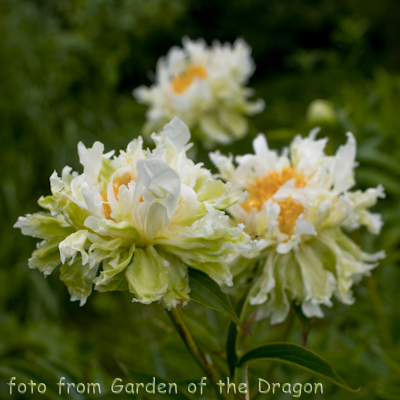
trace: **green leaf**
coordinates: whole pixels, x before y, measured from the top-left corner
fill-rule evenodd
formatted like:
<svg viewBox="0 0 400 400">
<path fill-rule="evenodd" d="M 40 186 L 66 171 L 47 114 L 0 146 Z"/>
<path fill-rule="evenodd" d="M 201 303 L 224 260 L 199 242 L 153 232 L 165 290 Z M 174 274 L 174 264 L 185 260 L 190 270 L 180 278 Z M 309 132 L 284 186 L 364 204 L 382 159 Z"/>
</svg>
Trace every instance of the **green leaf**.
<svg viewBox="0 0 400 400">
<path fill-rule="evenodd" d="M 266 360 L 284 363 L 298 367 L 305 370 L 310 373 L 324 377 L 340 387 L 352 392 L 357 392 L 359 390 L 354 390 L 349 387 L 337 373 L 331 365 L 315 353 L 305 348 L 295 344 L 281 343 L 271 343 L 252 350 L 243 356 L 238 363 L 238 367 L 251 360 Z"/>
<path fill-rule="evenodd" d="M 359 151 L 357 155 L 357 160 L 364 164 L 373 164 L 381 168 L 378 169 L 385 169 L 391 173 L 399 175 L 400 173 L 400 162 L 394 157 L 387 153 L 382 152 L 376 149 L 377 148 L 373 148 L 366 151 Z"/>
<path fill-rule="evenodd" d="M 231 318 L 234 323 L 240 326 L 245 330 L 250 333 L 247 327 L 242 324 L 233 308 L 228 296 L 222 291 L 218 284 L 207 275 L 201 271 L 189 268 L 189 284 L 191 289 L 190 296 L 192 300 L 207 307 L 214 309 Z"/>
<path fill-rule="evenodd" d="M 400 195 L 400 187 L 398 183 L 398 179 L 394 177 L 390 174 L 386 172 L 382 172 L 372 168 L 363 167 L 359 167 L 356 172 L 356 178 L 359 185 L 371 186 L 375 186 L 380 183 L 384 186 L 385 192 L 391 194 Z"/>
<path fill-rule="evenodd" d="M 53 400 L 62 399 L 71 399 L 71 396 L 64 391 L 59 395 L 55 383 L 59 381 L 60 376 L 64 376 L 68 378 L 68 374 L 66 374 L 54 367 L 50 364 L 47 366 L 40 365 L 32 360 L 28 361 L 15 358 L 2 359 L 0 369 L 0 377 L 3 377 L 8 380 L 13 376 L 16 377 L 15 383 L 22 382 L 26 383 L 32 380 L 37 383 L 44 383 L 46 386 L 46 392 L 40 395 L 45 399 Z"/>
<path fill-rule="evenodd" d="M 226 346 L 226 350 L 227 360 L 231 376 L 232 378 L 234 375 L 237 362 L 236 346 L 237 332 L 237 325 L 232 321 L 229 326 L 229 328 Z M 247 292 L 240 300 L 237 305 L 235 310 L 238 316 L 240 317 L 242 309 L 247 297 Z"/>
</svg>

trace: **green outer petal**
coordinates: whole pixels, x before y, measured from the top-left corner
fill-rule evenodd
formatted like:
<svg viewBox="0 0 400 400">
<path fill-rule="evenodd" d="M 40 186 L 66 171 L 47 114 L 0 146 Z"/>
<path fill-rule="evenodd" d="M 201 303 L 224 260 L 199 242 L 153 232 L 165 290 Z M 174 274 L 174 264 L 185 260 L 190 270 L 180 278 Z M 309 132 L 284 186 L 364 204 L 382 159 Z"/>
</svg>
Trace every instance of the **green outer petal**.
<svg viewBox="0 0 400 400">
<path fill-rule="evenodd" d="M 38 201 L 39 206 L 49 211 L 51 211 L 55 209 L 56 207 L 56 199 L 51 195 L 47 196 L 41 196 Z"/>
<path fill-rule="evenodd" d="M 53 216 L 49 213 L 45 212 L 39 212 L 31 215 L 27 215 L 26 217 L 19 217 L 17 222 L 15 223 L 14 227 L 20 228 L 23 234 L 29 236 L 44 239 L 64 238 L 75 231 L 67 222 L 62 215 Z"/>
<path fill-rule="evenodd" d="M 36 268 L 45 275 L 49 275 L 60 263 L 61 265 L 60 255 L 58 245 L 59 247 L 59 239 L 54 239 L 52 240 L 46 240 L 41 242 L 37 244 L 37 249 L 33 251 L 32 256 L 28 261 L 29 268 Z"/>
<path fill-rule="evenodd" d="M 124 270 L 127 268 L 130 263 L 131 263 L 135 248 L 135 245 L 132 245 L 129 249 L 122 251 L 118 253 L 114 257 L 107 259 L 103 261 L 103 268 L 98 277 L 93 281 L 96 285 L 96 290 L 103 291 L 118 290 L 114 288 L 119 288 L 123 280 L 126 282 Z M 128 289 L 128 286 L 125 288 Z"/>
<path fill-rule="evenodd" d="M 227 185 L 223 182 L 219 180 L 213 180 L 211 179 L 207 181 L 201 186 L 197 192 L 197 196 L 199 201 L 201 202 L 206 201 L 212 199 L 218 198 L 227 194 Z"/>
<path fill-rule="evenodd" d="M 66 285 L 71 296 L 71 301 L 80 300 L 80 306 L 84 305 L 88 296 L 92 293 L 92 283 L 97 273 L 98 269 L 98 264 L 90 268 L 88 264 L 84 266 L 82 264 L 81 256 L 77 256 L 75 260 L 71 265 L 67 264 L 62 265 L 60 269 L 60 278 Z"/>
<path fill-rule="evenodd" d="M 88 238 L 87 233 L 88 235 L 88 230 L 80 230 L 73 233 L 66 238 L 61 242 L 59 246 L 61 258 L 62 262 L 64 263 L 66 259 L 72 258 L 73 260 L 78 252 L 80 253 L 83 264 L 88 264 L 89 258 L 87 251 L 89 247 Z"/>
<path fill-rule="evenodd" d="M 290 310 L 290 304 L 286 290 L 287 283 L 286 266 L 279 265 L 279 261 L 287 262 L 289 257 L 288 255 L 282 256 L 274 252 L 271 252 L 268 258 L 264 268 L 269 268 L 268 275 L 273 276 L 275 280 L 274 284 L 270 284 L 270 288 L 266 292 L 267 296 L 265 298 L 267 301 L 262 304 L 257 315 L 257 320 L 261 320 L 265 317 L 271 317 L 271 323 L 272 325 L 283 322 L 286 318 Z M 263 282 L 260 284 L 268 285 L 270 281 Z"/>
<path fill-rule="evenodd" d="M 329 301 L 335 288 L 336 280 L 332 273 L 324 268 L 324 261 L 319 258 L 317 253 L 313 250 L 313 247 L 304 243 L 299 247 L 299 251 L 294 254 L 300 267 L 303 281 L 307 294 L 319 302 L 324 302 Z"/>
<path fill-rule="evenodd" d="M 140 235 L 136 228 L 128 221 L 115 222 L 112 220 L 102 218 L 102 217 L 92 215 L 87 218 L 85 222 L 85 227 L 91 230 L 101 236 L 109 237 L 114 238 L 118 238 L 123 240 L 130 244 L 136 243 L 137 244 L 141 244 L 141 240 Z"/>
<path fill-rule="evenodd" d="M 137 301 L 144 304 L 148 304 L 159 299 L 166 294 L 169 281 L 167 268 L 169 263 L 158 254 L 153 246 L 149 246 L 143 249 L 139 248 L 135 250 L 133 260 L 126 270 L 125 275 L 129 285 L 129 291 L 134 294 Z"/>
<path fill-rule="evenodd" d="M 226 126 L 233 135 L 235 139 L 239 139 L 247 134 L 248 128 L 247 120 L 238 113 L 234 111 L 230 110 L 226 108 L 221 108 L 219 111 L 219 120 L 223 126 Z"/>
<path fill-rule="evenodd" d="M 113 165 L 112 160 L 104 157 L 103 156 L 101 169 L 98 178 L 99 182 L 108 182 L 115 171 L 116 169 Z"/>
<path fill-rule="evenodd" d="M 168 271 L 169 282 L 167 292 L 163 298 L 162 302 L 165 308 L 169 310 L 173 307 L 175 307 L 179 304 L 184 305 L 190 300 L 189 294 L 190 290 L 189 286 L 188 269 L 187 265 L 185 264 L 176 257 L 172 255 L 158 250 L 158 247 L 157 250 L 162 257 L 169 262 Z"/>
<path fill-rule="evenodd" d="M 130 244 L 124 240 L 120 238 L 111 238 L 107 237 L 105 238 L 94 233 L 87 232 L 87 236 L 91 244 L 88 251 L 91 264 L 92 263 L 100 263 L 105 259 L 113 257 L 130 247 Z"/>
<path fill-rule="evenodd" d="M 197 194 L 198 200 L 201 202 L 206 201 L 210 204 L 216 209 L 223 210 L 238 202 L 242 201 L 246 197 L 246 193 L 239 188 L 232 188 L 232 185 L 229 183 L 225 183 L 220 180 L 215 180 L 209 179 L 198 189 Z"/>
<path fill-rule="evenodd" d="M 210 141 L 215 142 L 226 145 L 231 143 L 233 140 L 226 128 L 221 124 L 216 115 L 209 114 L 201 118 L 199 122 L 199 126 L 201 131 Z"/>
<path fill-rule="evenodd" d="M 199 244 L 194 241 L 188 244 L 188 249 L 184 248 L 185 244 L 183 241 L 182 247 L 167 245 L 162 246 L 163 250 L 174 255 L 187 265 L 205 272 L 219 283 L 225 281 L 229 286 L 231 279 L 231 275 L 229 266 L 224 260 L 231 256 L 234 251 L 233 247 L 217 241 L 205 244 L 203 248 L 195 248 L 198 246 L 200 247 L 205 242 L 198 240 Z"/>
<path fill-rule="evenodd" d="M 62 197 L 58 204 L 58 208 L 62 210 L 66 220 L 73 226 L 77 229 L 76 230 L 86 229 L 84 223 L 87 218 L 93 214 L 91 212 L 85 209 L 80 207 L 76 204 L 65 197 Z"/>
</svg>

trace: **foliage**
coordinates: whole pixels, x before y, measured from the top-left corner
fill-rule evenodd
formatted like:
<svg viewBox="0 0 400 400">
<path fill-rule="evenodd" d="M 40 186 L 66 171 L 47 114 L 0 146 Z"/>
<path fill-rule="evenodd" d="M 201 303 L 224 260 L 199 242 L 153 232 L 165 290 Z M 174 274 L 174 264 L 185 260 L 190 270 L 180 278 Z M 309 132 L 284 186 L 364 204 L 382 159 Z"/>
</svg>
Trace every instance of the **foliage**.
<svg viewBox="0 0 400 400">
<path fill-rule="evenodd" d="M 354 238 L 369 252 L 385 249 L 387 257 L 368 279 L 364 279 L 355 289 L 356 303 L 350 307 L 335 303 L 332 309 L 324 309 L 325 319 L 312 321 L 307 347 L 329 361 L 352 388 L 363 387 L 357 395 L 348 393 L 324 380 L 323 398 L 400 399 L 400 320 L 398 316 L 400 269 L 400 138 L 400 89 L 398 27 L 398 4 L 393 0 L 378 3 L 346 0 L 314 2 L 310 1 L 222 1 L 218 2 L 177 0 L 93 1 L 3 0 L 0 4 L 0 118 L 1 122 L 0 263 L 0 398 L 23 399 L 28 396 L 9 395 L 6 383 L 12 374 L 19 382 L 33 379 L 55 389 L 56 379 L 61 376 L 72 382 L 98 382 L 107 389 L 116 376 L 128 381 L 144 381 L 143 376 L 157 376 L 182 388 L 189 382 L 197 382 L 203 373 L 187 353 L 161 306 L 132 304 L 128 293 L 94 293 L 83 308 L 69 301 L 67 290 L 55 275 L 44 279 L 39 272 L 29 270 L 26 264 L 35 242 L 11 227 L 19 216 L 38 209 L 35 200 L 43 193 L 48 193 L 48 179 L 54 168 L 59 171 L 70 159 L 77 170 L 76 144 L 81 139 L 88 147 L 96 140 L 104 141 L 107 150 L 123 148 L 129 139 L 137 136 L 144 121 L 145 108 L 134 101 L 129 91 L 140 84 L 146 84 L 157 59 L 186 34 L 193 38 L 232 40 L 241 35 L 253 47 L 257 70 L 251 85 L 266 102 L 265 111 L 252 119 L 254 125 L 247 137 L 223 149 L 224 153 L 251 152 L 251 141 L 260 130 L 264 131 L 272 147 L 286 146 L 297 132 L 308 132 L 313 125 L 306 117 L 308 105 L 315 99 L 327 99 L 333 104 L 336 120 L 322 124 L 321 136 L 329 136 L 331 155 L 342 144 L 345 130 L 352 130 L 358 142 L 357 182 L 361 189 L 383 183 L 388 197 L 374 208 L 383 215 L 385 225 L 381 235 L 375 238 L 363 231 Z M 192 302 L 182 312 L 199 345 L 213 361 L 222 376 L 231 376 L 224 361 L 229 318 Z M 319 382 L 318 378 L 284 364 L 272 368 L 265 361 L 255 361 L 248 365 L 250 385 L 256 388 L 255 378 L 274 379 L 278 382 Z M 252 337 L 238 329 L 238 348 L 254 349 L 272 341 L 279 342 L 287 323 L 273 327 L 265 321 L 250 326 Z M 287 340 L 302 344 L 302 326 L 296 319 Z M 199 148 L 196 158 L 211 168 L 206 152 Z M 76 392 L 63 398 L 78 399 Z M 121 393 L 118 398 L 132 398 Z M 286 397 L 280 392 L 275 399 Z M 115 398 L 109 393 L 102 398 Z"/>
</svg>

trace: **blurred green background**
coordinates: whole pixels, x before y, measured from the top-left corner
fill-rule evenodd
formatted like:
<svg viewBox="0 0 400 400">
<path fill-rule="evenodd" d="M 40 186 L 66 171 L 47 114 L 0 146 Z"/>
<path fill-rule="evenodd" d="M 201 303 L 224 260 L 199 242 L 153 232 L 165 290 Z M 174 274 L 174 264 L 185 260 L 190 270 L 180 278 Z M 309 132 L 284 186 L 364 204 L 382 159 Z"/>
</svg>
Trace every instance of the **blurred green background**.
<svg viewBox="0 0 400 400">
<path fill-rule="evenodd" d="M 22 236 L 19 230 L 12 228 L 19 215 L 37 211 L 37 198 L 49 193 L 49 175 L 67 164 L 81 172 L 76 149 L 79 139 L 89 146 L 96 140 L 104 142 L 107 150 L 124 148 L 131 139 L 139 135 L 146 108 L 137 104 L 130 94 L 140 84 L 151 85 L 157 59 L 175 45 L 181 45 L 182 36 L 230 41 L 241 35 L 252 47 L 257 69 L 249 85 L 266 101 L 265 111 L 253 119 L 250 135 L 221 151 L 237 153 L 251 152 L 251 140 L 259 130 L 265 132 L 271 147 L 279 148 L 288 144 L 296 133 L 306 134 L 312 126 L 322 125 L 322 135 L 330 138 L 328 152 L 333 153 L 345 140 L 345 132 L 351 129 L 358 141 L 357 187 L 366 188 L 382 183 L 388 196 L 374 210 L 382 213 L 385 224 L 380 237 L 374 237 L 363 231 L 353 237 L 369 252 L 386 249 L 387 259 L 355 288 L 356 303 L 350 307 L 335 303 L 333 309 L 325 309 L 325 319 L 313 320 L 308 346 L 329 361 L 352 388 L 363 387 L 359 393 L 352 394 L 293 368 L 279 366 L 272 371 L 277 382 L 323 382 L 325 395 L 302 395 L 309 398 L 339 399 L 400 399 L 400 268 L 400 3 L 396 0 L 321 0 L 222 0 L 216 1 L 164 0 L 0 0 L 0 208 L 2 212 L 0 222 L 0 399 L 57 399 L 56 383 L 61 375 L 71 382 L 100 382 L 103 390 L 102 398 L 133 398 L 128 395 L 110 395 L 110 382 L 117 376 L 125 382 L 147 382 L 153 376 L 180 383 L 197 381 L 204 375 L 187 353 L 161 306 L 143 306 L 132 302 L 129 293 L 93 293 L 84 307 L 70 302 L 66 287 L 59 281 L 57 271 L 46 279 L 37 271 L 28 269 L 27 261 L 36 244 L 34 239 Z M 210 310 L 200 309 L 191 304 L 182 311 L 199 343 L 218 365 L 222 365 L 228 321 Z M 11 375 L 17 377 L 17 382 L 45 382 L 48 390 L 42 395 L 9 395 L 7 383 Z M 270 327 L 266 321 L 254 328 L 248 347 L 280 338 L 285 326 Z M 316 99 L 329 100 L 335 116 L 327 120 L 307 114 L 310 103 Z M 266 377 L 269 364 L 254 364 L 250 372 L 253 379 Z M 292 342 L 301 343 L 300 327 L 296 321 L 290 336 Z M 211 168 L 205 152 L 199 152 L 197 158 Z M 72 391 L 65 399 L 90 398 Z M 280 392 L 271 397 L 275 399 L 290 398 Z"/>
</svg>

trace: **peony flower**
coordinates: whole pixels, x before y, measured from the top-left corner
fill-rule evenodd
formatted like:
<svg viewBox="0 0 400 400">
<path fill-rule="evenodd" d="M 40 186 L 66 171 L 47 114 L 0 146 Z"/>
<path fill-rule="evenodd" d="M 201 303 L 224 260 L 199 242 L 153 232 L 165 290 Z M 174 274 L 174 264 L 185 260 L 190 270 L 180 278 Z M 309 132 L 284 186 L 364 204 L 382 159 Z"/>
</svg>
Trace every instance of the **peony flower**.
<svg viewBox="0 0 400 400">
<path fill-rule="evenodd" d="M 188 277 L 188 266 L 203 271 L 219 283 L 232 284 L 232 278 L 228 263 L 238 252 L 249 251 L 252 242 L 241 226 L 231 226 L 228 217 L 222 210 L 243 199 L 243 192 L 229 184 L 212 178 L 210 172 L 186 157 L 190 132 L 183 122 L 176 118 L 165 126 L 161 133 L 151 135 L 156 145 L 153 151 L 142 149 L 142 138 L 134 139 L 118 157 L 113 156 L 114 152 L 104 153 L 104 145 L 96 141 L 91 149 L 87 149 L 82 142 L 78 144 L 79 159 L 83 167 L 83 173 L 72 172 L 70 167 L 64 167 L 60 178 L 55 171 L 50 177 L 51 195 L 39 198 L 39 204 L 44 210 L 18 219 L 15 226 L 21 229 L 23 234 L 42 239 L 29 260 L 29 267 L 37 268 L 47 276 L 61 263 L 60 278 L 67 286 L 73 300 L 79 300 L 82 306 L 92 291 L 93 282 L 98 291 L 129 290 L 134 296 L 134 300 L 146 304 L 159 300 L 167 309 L 188 303 L 190 288 Z"/>
<path fill-rule="evenodd" d="M 382 225 L 381 216 L 367 210 L 376 203 L 378 198 L 385 198 L 382 185 L 363 191 L 348 191 L 355 183 L 354 177 L 356 142 L 352 134 L 347 132 L 348 142 L 339 148 L 335 156 L 328 156 L 323 152 L 328 139 L 315 139 L 319 129 L 315 129 L 305 138 L 296 136 L 288 149 L 284 149 L 281 155 L 269 149 L 265 135 L 259 134 L 253 143 L 254 153 L 236 157 L 237 167 L 233 166 L 233 156 L 227 157 L 218 152 L 211 153 L 210 157 L 220 172 L 220 176 L 237 188 L 243 188 L 249 192 L 246 201 L 232 206 L 229 211 L 236 221 L 245 224 L 247 233 L 258 238 L 262 251 L 251 255 L 262 267 L 262 271 L 252 290 L 250 304 L 260 305 L 259 318 L 270 317 L 272 325 L 284 321 L 289 311 L 291 301 L 300 304 L 306 317 L 324 317 L 320 305 L 332 306 L 332 295 L 344 304 L 354 303 L 351 286 L 377 265 L 376 261 L 385 257 L 384 251 L 373 254 L 366 254 L 345 232 L 364 226 L 372 233 L 378 234 Z M 235 269 L 236 276 L 245 273 L 249 263 L 242 259 Z"/>
<path fill-rule="evenodd" d="M 243 115 L 252 115 L 262 111 L 265 103 L 260 99 L 255 102 L 250 102 L 246 99 L 253 94 L 251 89 L 244 87 L 255 68 L 250 55 L 252 49 L 241 39 L 237 39 L 234 44 L 214 42 L 212 47 L 208 48 L 204 40 L 200 39 L 196 42 L 184 37 L 183 42 L 183 48 L 173 47 L 166 56 L 158 61 L 156 72 L 156 82 L 150 88 L 142 86 L 134 90 L 133 94 L 139 102 L 149 106 L 147 114 L 147 123 L 144 128 L 145 132 L 151 132 L 159 130 L 165 123 L 175 116 L 181 118 L 198 136 L 209 147 L 216 143 L 227 144 L 241 138 L 246 134 L 248 129 L 247 122 Z"/>
</svg>

